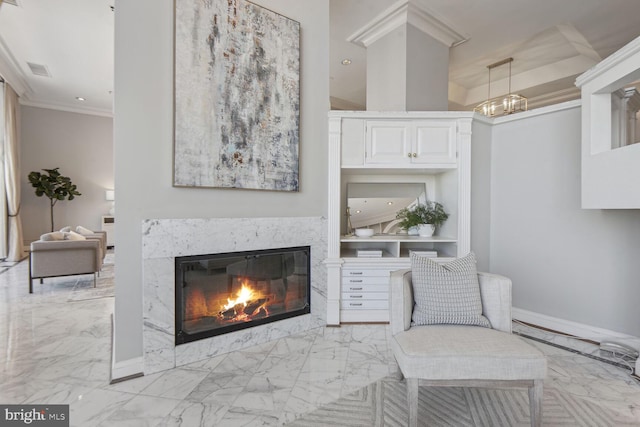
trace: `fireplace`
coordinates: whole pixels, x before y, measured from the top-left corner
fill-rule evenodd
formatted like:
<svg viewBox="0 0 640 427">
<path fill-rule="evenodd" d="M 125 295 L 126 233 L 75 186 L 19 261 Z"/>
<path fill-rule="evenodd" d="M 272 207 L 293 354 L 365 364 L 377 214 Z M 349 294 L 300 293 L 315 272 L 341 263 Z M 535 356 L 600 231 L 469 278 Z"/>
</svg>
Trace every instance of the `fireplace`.
<svg viewBox="0 0 640 427">
<path fill-rule="evenodd" d="M 310 246 L 175 257 L 175 343 L 178 345 L 251 327 L 310 313 Z"/>
</svg>

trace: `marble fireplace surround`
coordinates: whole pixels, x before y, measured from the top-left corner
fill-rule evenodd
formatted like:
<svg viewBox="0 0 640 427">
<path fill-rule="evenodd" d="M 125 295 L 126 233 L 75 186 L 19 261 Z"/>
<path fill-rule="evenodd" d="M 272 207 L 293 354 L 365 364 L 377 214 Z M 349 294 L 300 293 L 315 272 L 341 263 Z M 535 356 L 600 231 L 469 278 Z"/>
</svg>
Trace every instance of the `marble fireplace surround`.
<svg viewBox="0 0 640 427">
<path fill-rule="evenodd" d="M 149 374 L 165 370 L 221 354 L 302 332 L 326 324 L 326 271 L 323 262 L 326 257 L 326 219 L 319 217 L 285 217 L 281 218 L 221 218 L 199 219 L 151 219 L 143 221 L 142 228 L 143 278 L 143 303 L 144 373 Z M 292 247 L 311 246 L 311 313 L 193 342 L 175 346 L 175 297 L 174 288 L 175 270 L 174 257 L 183 256 Z"/>
</svg>

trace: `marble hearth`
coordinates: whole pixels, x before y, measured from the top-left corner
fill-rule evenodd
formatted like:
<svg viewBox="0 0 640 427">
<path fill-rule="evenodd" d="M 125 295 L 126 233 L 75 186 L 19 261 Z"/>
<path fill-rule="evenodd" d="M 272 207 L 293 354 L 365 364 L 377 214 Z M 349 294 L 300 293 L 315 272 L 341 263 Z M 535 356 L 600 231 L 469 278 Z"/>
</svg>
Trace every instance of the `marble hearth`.
<svg viewBox="0 0 640 427">
<path fill-rule="evenodd" d="M 273 340 L 321 326 L 326 325 L 326 270 L 322 264 L 326 256 L 326 219 L 319 217 L 296 217 L 290 218 L 223 218 L 201 219 L 151 219 L 143 222 L 143 249 L 144 335 L 144 373 L 148 374 L 172 368 L 213 356 Z M 175 300 L 174 287 L 175 271 L 174 257 L 181 256 L 282 248 L 297 246 L 311 246 L 311 314 L 304 315 L 176 346 L 175 341 Z"/>
</svg>

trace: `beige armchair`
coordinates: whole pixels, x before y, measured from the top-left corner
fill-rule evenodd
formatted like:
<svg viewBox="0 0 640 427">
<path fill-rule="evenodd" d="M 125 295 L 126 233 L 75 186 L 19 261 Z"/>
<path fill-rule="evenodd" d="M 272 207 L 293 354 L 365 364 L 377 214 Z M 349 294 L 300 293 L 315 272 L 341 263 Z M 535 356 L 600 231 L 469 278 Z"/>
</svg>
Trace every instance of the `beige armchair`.
<svg viewBox="0 0 640 427">
<path fill-rule="evenodd" d="M 94 288 L 96 284 L 96 275 L 102 269 L 103 257 L 100 239 L 88 239 L 86 240 L 68 240 L 46 241 L 39 240 L 31 243 L 29 258 L 29 293 L 33 293 L 33 279 L 40 279 L 41 284 L 43 278 L 72 275 L 89 274 L 94 274 Z"/>
<path fill-rule="evenodd" d="M 419 386 L 489 387 L 493 388 L 516 387 L 526 387 L 529 391 L 531 426 L 540 426 L 542 418 L 542 404 L 543 380 L 546 375 L 546 358 L 542 353 L 519 337 L 511 334 L 511 282 L 508 278 L 486 273 L 478 273 L 482 303 L 483 315 L 490 321 L 492 328 L 457 325 L 435 325 L 411 326 L 414 303 L 411 270 L 402 270 L 391 273 L 391 315 L 390 322 L 392 333 L 391 347 L 402 375 L 406 378 L 409 412 L 409 426 L 418 426 L 418 394 Z"/>
</svg>

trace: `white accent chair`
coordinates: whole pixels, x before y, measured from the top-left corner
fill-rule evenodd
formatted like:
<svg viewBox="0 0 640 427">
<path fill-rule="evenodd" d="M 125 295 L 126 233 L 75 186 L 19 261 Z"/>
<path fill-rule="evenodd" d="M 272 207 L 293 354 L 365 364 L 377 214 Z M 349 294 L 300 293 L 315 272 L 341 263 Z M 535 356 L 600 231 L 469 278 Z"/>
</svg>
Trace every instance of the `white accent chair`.
<svg viewBox="0 0 640 427">
<path fill-rule="evenodd" d="M 540 351 L 517 336 L 511 334 L 511 280 L 505 277 L 487 273 L 478 273 L 483 310 L 483 315 L 489 319 L 493 329 L 476 326 L 442 325 L 410 326 L 414 302 L 410 270 L 400 270 L 391 273 L 391 304 L 390 323 L 392 334 L 391 347 L 402 374 L 406 380 L 409 411 L 409 426 L 414 427 L 418 426 L 418 386 L 488 387 L 494 388 L 527 387 L 530 403 L 531 426 L 540 426 L 542 422 L 542 405 L 543 383 L 547 371 L 546 358 Z"/>
</svg>

